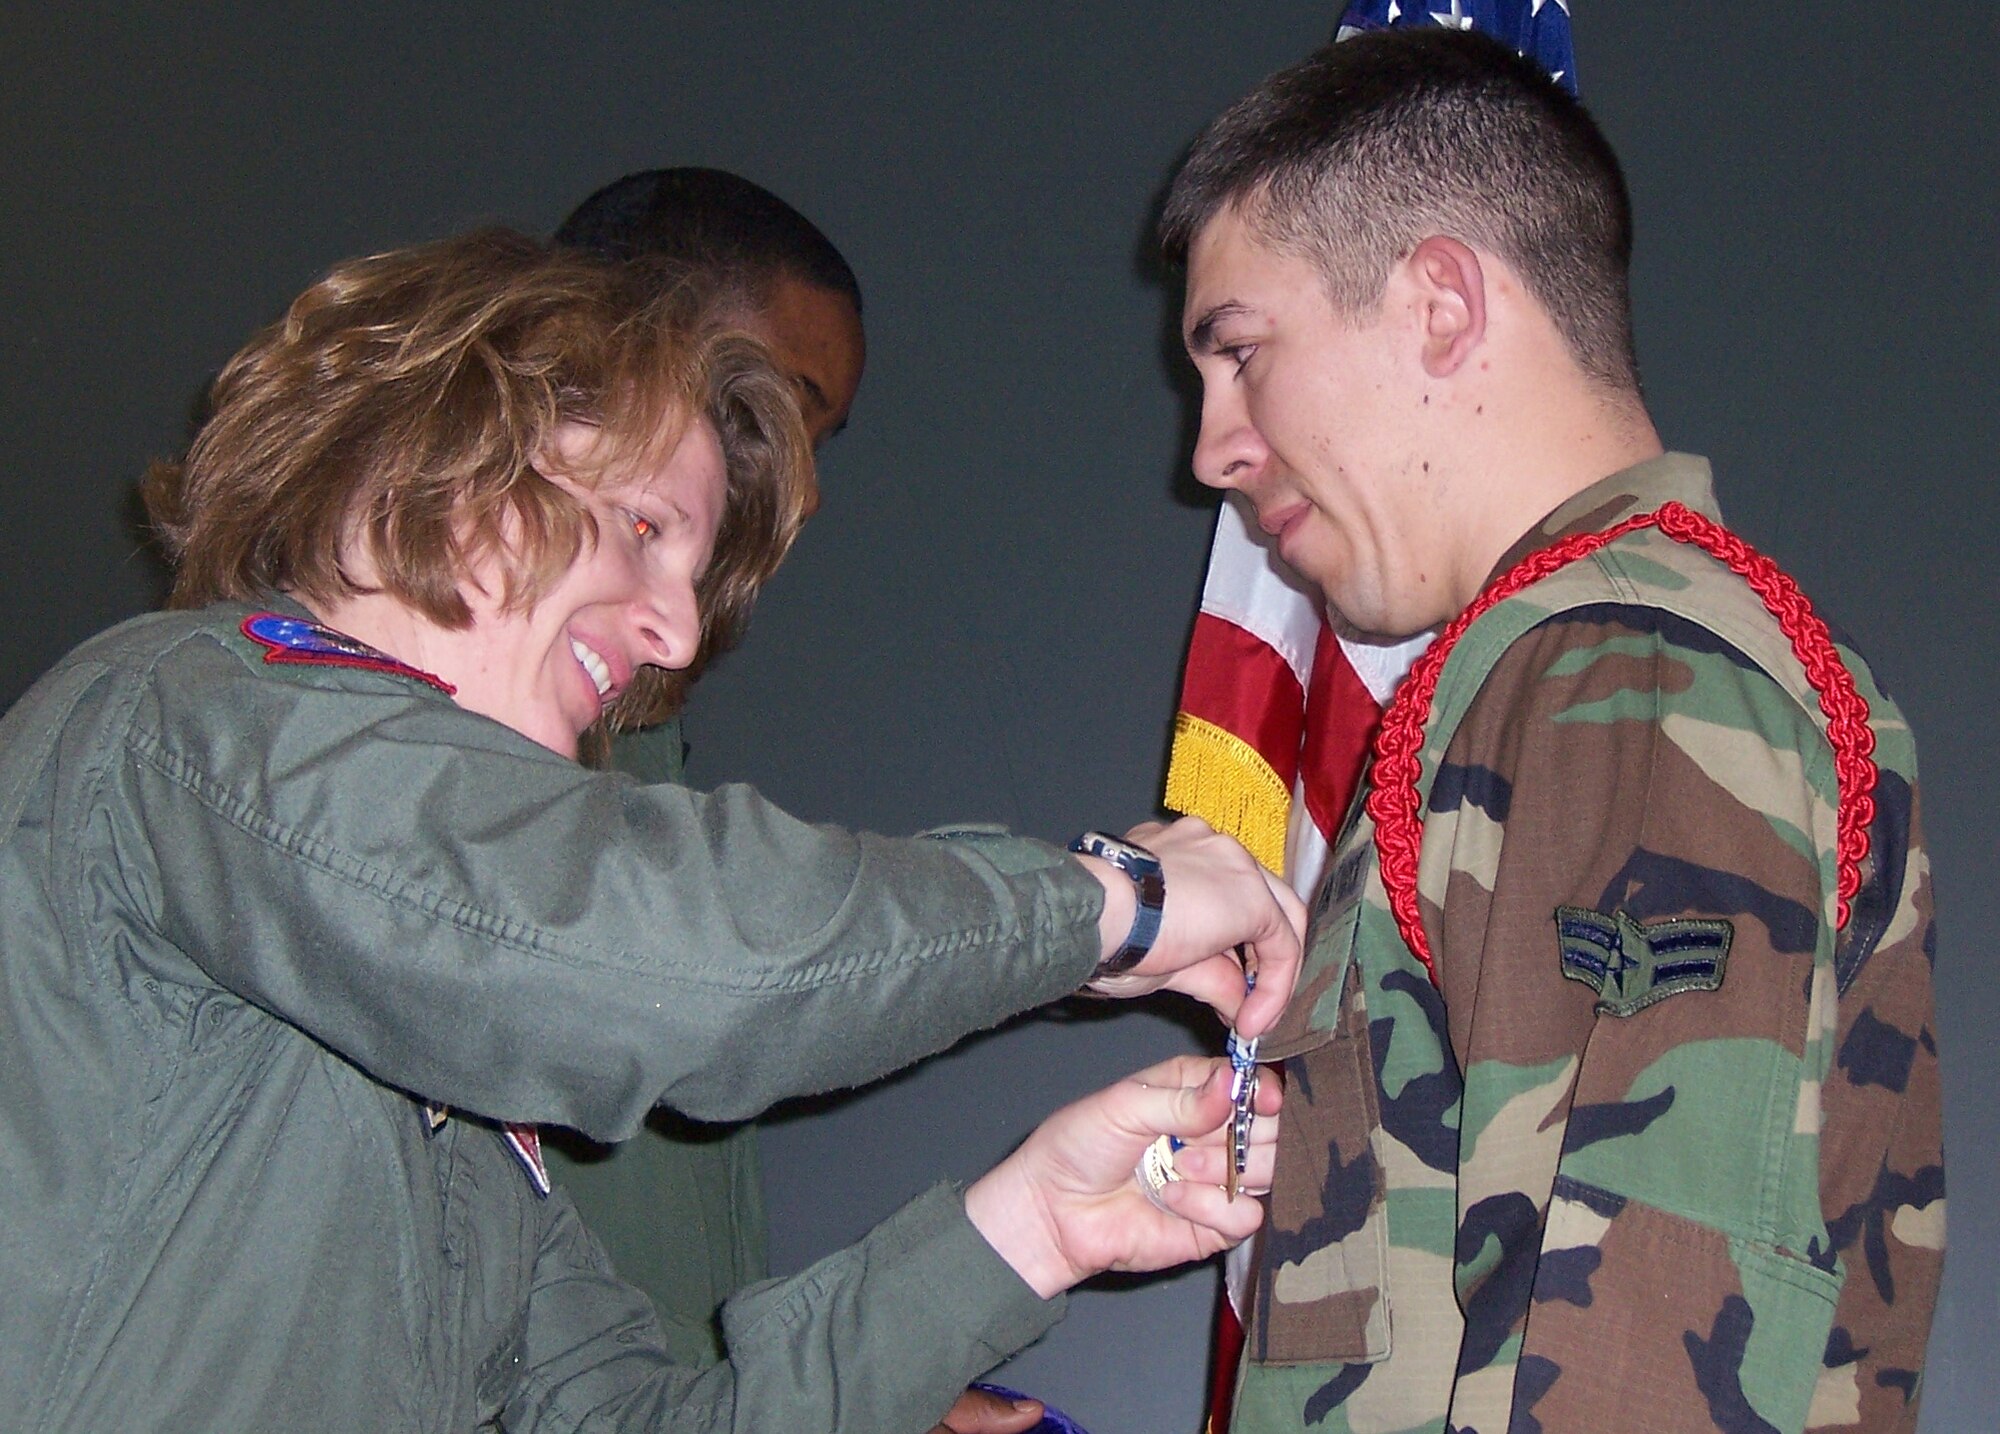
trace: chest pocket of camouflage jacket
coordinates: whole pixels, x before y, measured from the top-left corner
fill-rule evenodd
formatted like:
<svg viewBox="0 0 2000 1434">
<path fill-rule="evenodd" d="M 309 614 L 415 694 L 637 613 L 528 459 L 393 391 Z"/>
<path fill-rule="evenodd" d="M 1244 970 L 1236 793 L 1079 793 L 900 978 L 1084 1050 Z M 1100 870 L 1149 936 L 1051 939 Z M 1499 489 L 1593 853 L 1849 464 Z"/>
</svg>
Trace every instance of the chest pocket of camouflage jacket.
<svg viewBox="0 0 2000 1434">
<path fill-rule="evenodd" d="M 1249 1357 L 1259 1364 L 1370 1363 L 1386 1358 L 1391 1344 L 1386 1299 L 1388 1238 L 1384 1175 L 1378 1151 L 1380 1119 L 1364 992 L 1353 952 L 1361 903 L 1354 901 L 1322 923 L 1312 942 L 1307 971 L 1321 972 L 1305 1029 L 1288 1031 L 1289 1018 L 1266 1040 L 1265 1049 L 1281 1062 L 1286 1090 L 1269 1219 L 1260 1244 Z"/>
</svg>

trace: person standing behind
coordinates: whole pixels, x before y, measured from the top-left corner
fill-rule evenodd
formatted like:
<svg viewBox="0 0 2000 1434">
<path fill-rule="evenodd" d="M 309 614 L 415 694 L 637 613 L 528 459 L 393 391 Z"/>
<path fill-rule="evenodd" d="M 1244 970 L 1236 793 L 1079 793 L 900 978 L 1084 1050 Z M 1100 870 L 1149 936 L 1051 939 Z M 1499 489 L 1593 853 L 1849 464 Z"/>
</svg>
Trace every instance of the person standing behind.
<svg viewBox="0 0 2000 1434">
<path fill-rule="evenodd" d="M 766 344 L 778 369 L 791 381 L 815 452 L 844 427 L 863 375 L 866 353 L 860 286 L 844 256 L 811 221 L 770 191 L 730 172 L 700 166 L 638 171 L 592 192 L 558 227 L 552 242 L 614 259 L 666 261 L 718 299 L 727 318 Z M 680 781 L 683 773 L 683 737 L 678 715 L 620 738 L 614 748 L 619 766 L 647 780 Z M 690 670 L 676 678 L 681 696 L 712 654 L 704 651 Z M 817 510 L 820 499 L 815 471 L 804 495 L 805 517 Z"/>
<path fill-rule="evenodd" d="M 766 344 L 781 372 L 791 379 L 815 452 L 844 427 L 861 380 L 866 358 L 861 289 L 850 265 L 819 228 L 779 197 L 737 174 L 711 168 L 685 167 L 638 172 L 594 191 L 557 229 L 554 242 L 613 258 L 667 260 L 721 299 L 730 318 Z M 621 1273 L 653 1299 L 669 1349 L 686 1363 L 711 1364 L 725 1355 L 715 1311 L 730 1294 L 768 1275 L 768 1246 L 755 1125 L 702 1126 L 663 1109 L 654 1113 L 641 1135 L 617 1147 L 597 1146 L 573 1136 L 553 1142 L 553 1166 Z M 682 781 L 685 745 L 679 712 L 655 726 L 621 735 L 612 743 L 613 763 L 646 781 Z M 963 1395 L 940 1427 L 961 1434 L 1016 1434 L 1040 1418 L 1038 1404 L 1015 1407 L 982 1390 Z M 804 504 L 808 517 L 819 505 L 816 474 Z M 681 700 L 700 667 L 676 676 Z"/>
<path fill-rule="evenodd" d="M 815 451 L 844 426 L 866 363 L 859 284 L 847 262 L 820 230 L 783 200 L 745 178 L 717 169 L 687 167 L 642 171 L 609 183 L 586 198 L 555 231 L 554 242 L 614 259 L 664 258 L 720 300 L 728 319 L 764 342 L 794 388 Z M 600 1146 L 569 1135 L 553 1142 L 552 1166 L 624 1277 L 644 1290 L 656 1305 L 669 1352 L 688 1364 L 711 1364 L 724 1357 L 716 1310 L 726 1297 L 767 1274 L 767 1240 L 754 1126 L 704 1126 L 659 1109 L 639 1136 L 618 1146 Z M 612 747 L 613 764 L 647 782 L 681 782 L 685 747 L 679 711 L 656 725 L 617 736 Z M 675 676 L 678 707 L 697 669 Z M 804 504 L 808 515 L 819 506 L 815 474 Z"/>
</svg>

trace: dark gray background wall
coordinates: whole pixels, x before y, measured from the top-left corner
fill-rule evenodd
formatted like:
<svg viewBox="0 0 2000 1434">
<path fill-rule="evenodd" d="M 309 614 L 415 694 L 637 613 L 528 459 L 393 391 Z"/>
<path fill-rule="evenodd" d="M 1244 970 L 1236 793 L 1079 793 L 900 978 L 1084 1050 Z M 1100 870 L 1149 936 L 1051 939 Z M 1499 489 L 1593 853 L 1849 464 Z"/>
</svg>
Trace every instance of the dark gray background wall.
<svg viewBox="0 0 2000 1434">
<path fill-rule="evenodd" d="M 981 816 L 1052 837 L 1150 812 L 1211 515 L 1186 482 L 1186 376 L 1162 350 L 1177 298 L 1138 263 L 1148 210 L 1178 151 L 1224 102 L 1331 31 L 1331 5 L 981 6 L 267 4 L 199 7 L 7 6 L 0 22 L 5 483 L 0 483 L 0 703 L 79 638 L 154 601 L 157 576 L 133 537 L 129 488 L 146 458 L 175 450 L 203 377 L 330 261 L 496 219 L 544 232 L 590 187 L 635 167 L 693 161 L 740 169 L 798 202 L 850 255 L 866 286 L 872 362 L 851 428 L 826 454 L 826 505 L 768 595 L 751 642 L 701 688 L 691 732 L 701 782 L 749 777 L 804 814 L 892 831 Z M 1995 932 L 2000 770 L 1989 737 L 1997 707 L 1994 441 L 1996 12 L 1983 0 L 1915 6 L 1577 5 L 1583 91 L 1624 155 L 1641 218 L 1636 302 L 1648 390 L 1669 443 L 1713 455 L 1735 524 L 1780 556 L 1873 655 L 1920 730 L 1942 913 L 1938 990 L 1948 1089 L 1953 1249 L 1932 1357 L 1925 1430 L 1990 1430 L 2000 1393 L 1989 1343 L 2000 1318 Z M 767 1140 L 776 1261 L 792 1269 L 855 1235 L 936 1176 L 973 1176 L 1054 1105 L 1196 1039 L 1174 1014 L 1085 1012 L 1022 1022 L 827 1113 L 786 1115 Z M 1066 1324 L 1004 1376 L 1060 1402 L 1099 1433 L 1195 1427 L 1213 1277 L 1197 1272 L 1083 1293 Z"/>
</svg>

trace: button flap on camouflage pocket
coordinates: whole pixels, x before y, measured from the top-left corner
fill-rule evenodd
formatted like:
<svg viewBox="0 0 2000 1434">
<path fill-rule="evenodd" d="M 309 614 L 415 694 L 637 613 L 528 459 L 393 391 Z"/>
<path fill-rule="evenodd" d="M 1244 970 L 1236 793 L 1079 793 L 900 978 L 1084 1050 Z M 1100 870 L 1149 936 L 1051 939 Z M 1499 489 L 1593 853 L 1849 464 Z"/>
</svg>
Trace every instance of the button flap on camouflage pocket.
<svg viewBox="0 0 2000 1434">
<path fill-rule="evenodd" d="M 1327 912 L 1315 908 L 1308 931 L 1301 974 L 1292 998 L 1277 1024 L 1260 1039 L 1259 1059 L 1277 1063 L 1331 1041 L 1339 1018 L 1340 995 L 1353 969 L 1362 905 L 1358 895 L 1336 909 Z"/>
</svg>

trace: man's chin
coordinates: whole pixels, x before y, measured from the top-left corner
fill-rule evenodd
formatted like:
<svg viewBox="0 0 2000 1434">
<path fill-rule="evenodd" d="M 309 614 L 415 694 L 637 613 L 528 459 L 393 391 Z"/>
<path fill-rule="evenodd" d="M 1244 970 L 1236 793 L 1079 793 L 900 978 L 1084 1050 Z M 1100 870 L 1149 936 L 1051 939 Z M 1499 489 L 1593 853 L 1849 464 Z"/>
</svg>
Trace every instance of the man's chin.
<svg viewBox="0 0 2000 1434">
<path fill-rule="evenodd" d="M 1329 602 L 1325 609 L 1331 628 L 1341 640 L 1352 645 L 1388 648 L 1398 646 L 1435 629 L 1438 623 L 1401 630 L 1401 625 L 1379 619 L 1368 625 L 1364 625 L 1349 618 L 1338 608 Z M 1384 627 L 1396 630 L 1383 631 Z"/>
</svg>

